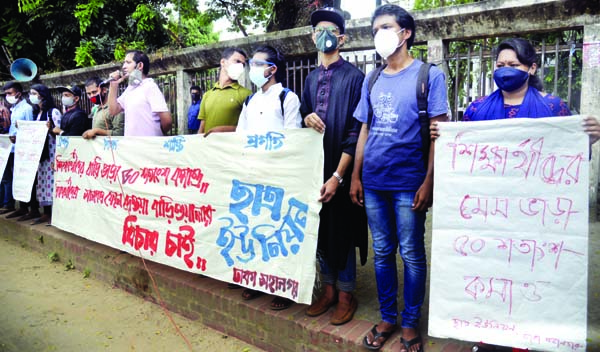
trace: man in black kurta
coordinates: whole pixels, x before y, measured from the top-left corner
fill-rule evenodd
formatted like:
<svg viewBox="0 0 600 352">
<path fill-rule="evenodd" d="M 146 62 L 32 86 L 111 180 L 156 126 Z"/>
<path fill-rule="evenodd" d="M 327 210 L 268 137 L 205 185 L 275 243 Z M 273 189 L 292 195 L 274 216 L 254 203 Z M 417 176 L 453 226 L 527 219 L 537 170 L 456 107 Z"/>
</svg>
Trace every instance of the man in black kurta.
<svg viewBox="0 0 600 352">
<path fill-rule="evenodd" d="M 321 65 L 307 76 L 302 96 L 301 111 L 304 125 L 312 128 L 324 134 L 324 183 L 322 187 L 320 201 L 324 203 L 320 215 L 320 222 L 318 238 L 318 257 L 321 269 L 321 278 L 324 285 L 323 295 L 307 309 L 306 314 L 310 316 L 317 316 L 326 312 L 329 308 L 338 303 L 330 322 L 335 325 L 344 324 L 352 319 L 358 303 L 352 293 L 356 285 L 356 256 L 355 247 L 359 247 L 362 266 L 366 262 L 367 244 L 367 224 L 364 209 L 352 204 L 349 195 L 349 181 L 360 125 L 353 117 L 353 113 L 359 101 L 364 74 L 357 68 L 340 57 L 339 50 L 345 39 L 344 35 L 345 25 L 343 15 L 340 11 L 332 8 L 325 8 L 315 11 L 311 16 L 311 23 L 313 27 L 313 39 L 321 55 Z"/>
</svg>

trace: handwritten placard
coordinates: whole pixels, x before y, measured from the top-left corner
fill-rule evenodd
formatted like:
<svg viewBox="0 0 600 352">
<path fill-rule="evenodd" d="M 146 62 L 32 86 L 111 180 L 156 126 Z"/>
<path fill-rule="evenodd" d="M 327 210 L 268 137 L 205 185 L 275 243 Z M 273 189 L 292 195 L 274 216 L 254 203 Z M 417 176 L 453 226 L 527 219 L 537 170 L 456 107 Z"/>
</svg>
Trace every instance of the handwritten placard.
<svg viewBox="0 0 600 352">
<path fill-rule="evenodd" d="M 45 121 L 26 121 L 20 120 L 18 123 L 18 129 L 15 147 L 14 156 L 13 190 L 13 195 L 14 199 L 25 202 L 29 202 L 31 198 L 32 189 L 38 168 L 41 155 L 48 131 L 48 129 Z"/>
<path fill-rule="evenodd" d="M 429 332 L 430 336 L 447 337 L 537 350 L 560 351 L 586 351 L 588 235 L 588 138 L 581 127 L 582 117 L 576 116 L 538 119 L 510 119 L 493 121 L 440 124 L 441 136 L 436 142 L 435 159 L 435 178 Z"/>
<path fill-rule="evenodd" d="M 0 177 L 2 176 L 7 165 L 10 154 L 11 153 L 12 143 L 10 140 L 8 135 L 0 135 Z"/>
<path fill-rule="evenodd" d="M 323 176 L 323 156 L 322 135 L 308 129 L 268 133 L 270 148 L 247 146 L 256 136 L 239 133 L 215 133 L 205 138 L 201 135 L 166 137 L 128 137 L 98 138 L 88 141 L 77 138 L 58 138 L 57 145 L 53 225 L 91 240 L 167 265 L 291 299 L 303 303 L 310 303 L 314 281 L 316 250 L 320 205 L 318 198 Z"/>
</svg>

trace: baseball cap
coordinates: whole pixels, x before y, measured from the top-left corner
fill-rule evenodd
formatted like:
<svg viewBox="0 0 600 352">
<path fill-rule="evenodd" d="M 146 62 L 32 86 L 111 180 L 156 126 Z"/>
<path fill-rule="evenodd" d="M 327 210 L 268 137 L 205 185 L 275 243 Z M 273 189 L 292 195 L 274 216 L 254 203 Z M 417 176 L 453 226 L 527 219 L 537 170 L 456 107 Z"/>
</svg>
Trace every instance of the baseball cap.
<svg viewBox="0 0 600 352">
<path fill-rule="evenodd" d="M 82 93 L 82 91 L 78 86 L 74 84 L 72 84 L 65 86 L 61 86 L 57 87 L 57 90 L 62 93 L 66 91 L 69 92 L 75 96 L 81 97 Z"/>
<path fill-rule="evenodd" d="M 338 26 L 340 30 L 340 34 L 345 34 L 345 21 L 343 12 L 341 10 L 331 7 L 326 7 L 315 11 L 311 14 L 310 21 L 312 26 L 315 27 L 319 22 L 324 21 L 332 22 Z"/>
</svg>

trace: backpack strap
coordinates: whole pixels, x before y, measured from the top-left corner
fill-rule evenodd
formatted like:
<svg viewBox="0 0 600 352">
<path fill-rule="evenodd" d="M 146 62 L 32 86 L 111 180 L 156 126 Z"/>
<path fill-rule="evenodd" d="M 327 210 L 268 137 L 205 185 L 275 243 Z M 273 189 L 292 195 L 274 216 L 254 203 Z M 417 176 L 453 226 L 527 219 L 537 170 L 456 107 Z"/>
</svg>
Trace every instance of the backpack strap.
<svg viewBox="0 0 600 352">
<path fill-rule="evenodd" d="M 387 66 L 387 64 L 383 64 L 383 65 L 378 66 L 373 72 L 369 78 L 368 85 L 368 95 L 367 99 L 368 105 L 368 113 L 367 128 L 371 129 L 370 128 L 372 123 L 373 115 L 373 111 L 370 98 L 371 92 L 374 85 L 381 73 Z"/>
<path fill-rule="evenodd" d="M 249 102 L 254 95 L 255 93 L 252 94 L 246 97 L 246 99 L 244 101 L 244 106 L 247 106 Z"/>
<path fill-rule="evenodd" d="M 284 102 L 288 93 L 291 91 L 289 88 L 283 88 L 283 89 L 279 95 L 282 116 L 285 120 L 284 107 Z"/>
<path fill-rule="evenodd" d="M 418 75 L 416 91 L 420 128 L 420 132 L 422 143 L 423 161 L 427 169 L 430 146 L 430 122 L 428 116 L 428 85 L 430 68 L 435 65 L 429 63 L 424 63 L 420 68 Z"/>
</svg>

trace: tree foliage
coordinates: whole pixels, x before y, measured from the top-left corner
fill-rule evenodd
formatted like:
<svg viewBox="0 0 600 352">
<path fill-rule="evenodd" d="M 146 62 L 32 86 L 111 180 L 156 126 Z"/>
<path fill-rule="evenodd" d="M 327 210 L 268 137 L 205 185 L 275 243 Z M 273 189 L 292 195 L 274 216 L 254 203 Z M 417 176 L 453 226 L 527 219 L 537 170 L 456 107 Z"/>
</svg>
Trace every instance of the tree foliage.
<svg viewBox="0 0 600 352">
<path fill-rule="evenodd" d="M 415 0 L 413 10 L 423 10 L 436 8 L 448 6 L 458 5 L 477 2 L 481 0 Z"/>
<path fill-rule="evenodd" d="M 34 61 L 42 73 L 95 65 L 123 59 L 126 49 L 140 49 L 148 52 L 193 46 L 218 41 L 218 35 L 212 32 L 212 23 L 207 15 L 197 10 L 198 5 L 197 0 L 144 0 L 138 1 L 116 0 L 18 0 L 5 2 L 0 20 L 0 39 L 3 49 L 0 53 L 0 62 L 3 66 L 0 72 L 4 74 L 0 79 L 6 79 L 10 61 L 20 57 L 26 57 Z"/>
</svg>

